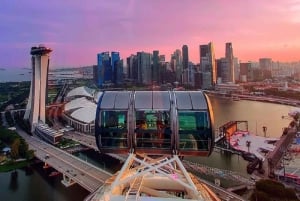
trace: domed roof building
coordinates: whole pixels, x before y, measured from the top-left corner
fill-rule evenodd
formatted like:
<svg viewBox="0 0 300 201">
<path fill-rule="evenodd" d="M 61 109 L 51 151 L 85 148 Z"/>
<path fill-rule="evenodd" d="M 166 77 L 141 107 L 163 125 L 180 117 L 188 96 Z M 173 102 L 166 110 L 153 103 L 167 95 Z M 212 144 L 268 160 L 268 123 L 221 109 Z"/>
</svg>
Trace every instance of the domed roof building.
<svg viewBox="0 0 300 201">
<path fill-rule="evenodd" d="M 75 88 L 68 92 L 66 96 L 66 100 L 68 101 L 64 106 L 64 111 L 63 115 L 64 119 L 69 123 L 67 124 L 71 126 L 76 130 L 86 133 L 92 133 L 94 132 L 94 128 L 96 112 L 97 104 L 98 100 L 102 93 L 103 92 L 96 92 L 96 90 L 88 88 L 89 87 L 83 86 L 81 87 Z"/>
</svg>

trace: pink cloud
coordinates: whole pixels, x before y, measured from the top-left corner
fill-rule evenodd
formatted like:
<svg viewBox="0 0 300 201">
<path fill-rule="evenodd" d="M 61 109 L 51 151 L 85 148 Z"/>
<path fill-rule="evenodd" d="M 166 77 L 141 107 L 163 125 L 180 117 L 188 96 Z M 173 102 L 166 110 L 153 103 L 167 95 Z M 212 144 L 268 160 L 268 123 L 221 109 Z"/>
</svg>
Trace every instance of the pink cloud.
<svg viewBox="0 0 300 201">
<path fill-rule="evenodd" d="M 199 63 L 199 45 L 212 41 L 215 47 L 216 57 L 223 57 L 225 53 L 225 42 L 233 42 L 234 54 L 241 60 L 256 60 L 267 55 L 275 60 L 299 60 L 300 38 L 300 0 L 274 0 L 246 1 L 234 0 L 230 1 L 224 0 L 201 1 L 189 0 L 171 0 L 173 2 L 157 0 L 146 1 L 142 0 L 119 0 L 102 2 L 93 0 L 86 4 L 70 1 L 53 0 L 44 7 L 39 6 L 32 0 L 15 4 L 6 0 L 0 7 L 0 21 L 1 39 L 0 55 L 12 54 L 13 55 L 0 57 L 0 65 L 26 64 L 29 48 L 40 43 L 46 43 L 54 50 L 52 59 L 53 65 L 65 66 L 91 64 L 96 63 L 96 53 L 104 51 L 119 51 L 122 59 L 141 50 L 149 52 L 159 50 L 161 54 L 165 54 L 168 60 L 174 49 L 181 49 L 183 44 L 187 44 L 189 48 L 190 60 Z M 21 49 L 17 58 L 27 58 L 16 61 L 7 58 L 14 57 L 15 48 Z"/>
</svg>

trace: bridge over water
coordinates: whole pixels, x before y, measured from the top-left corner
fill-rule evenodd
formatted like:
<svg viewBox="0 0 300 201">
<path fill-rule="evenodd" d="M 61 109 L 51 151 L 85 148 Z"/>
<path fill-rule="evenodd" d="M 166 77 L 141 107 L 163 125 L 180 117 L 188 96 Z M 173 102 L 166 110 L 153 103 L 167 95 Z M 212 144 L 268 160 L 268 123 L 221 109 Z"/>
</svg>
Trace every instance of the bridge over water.
<svg viewBox="0 0 300 201">
<path fill-rule="evenodd" d="M 17 129 L 18 134 L 24 138 L 28 144 L 30 149 L 35 150 L 35 156 L 39 159 L 57 170 L 63 174 L 63 178 L 62 182 L 65 186 L 69 186 L 75 183 L 77 183 L 90 192 L 93 192 L 103 185 L 106 180 L 112 176 L 112 174 L 95 166 L 80 159 L 64 151 L 59 149 L 36 138 L 30 136 L 20 129 L 18 127 Z"/>
</svg>

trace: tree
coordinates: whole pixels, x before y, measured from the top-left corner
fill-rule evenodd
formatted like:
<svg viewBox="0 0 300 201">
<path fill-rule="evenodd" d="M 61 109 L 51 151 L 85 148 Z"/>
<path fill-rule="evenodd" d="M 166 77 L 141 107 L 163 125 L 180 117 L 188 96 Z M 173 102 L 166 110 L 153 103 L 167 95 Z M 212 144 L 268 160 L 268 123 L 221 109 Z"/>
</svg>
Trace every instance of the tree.
<svg viewBox="0 0 300 201">
<path fill-rule="evenodd" d="M 29 160 L 33 159 L 34 157 L 34 150 L 28 150 L 26 153 L 26 159 Z"/>
<path fill-rule="evenodd" d="M 19 157 L 19 153 L 20 139 L 18 138 L 16 138 L 11 145 L 11 156 L 13 159 L 17 159 Z"/>
<path fill-rule="evenodd" d="M 27 157 L 26 156 L 26 154 L 28 150 L 28 145 L 24 139 L 20 139 L 19 152 L 19 156 L 23 158 Z"/>
</svg>

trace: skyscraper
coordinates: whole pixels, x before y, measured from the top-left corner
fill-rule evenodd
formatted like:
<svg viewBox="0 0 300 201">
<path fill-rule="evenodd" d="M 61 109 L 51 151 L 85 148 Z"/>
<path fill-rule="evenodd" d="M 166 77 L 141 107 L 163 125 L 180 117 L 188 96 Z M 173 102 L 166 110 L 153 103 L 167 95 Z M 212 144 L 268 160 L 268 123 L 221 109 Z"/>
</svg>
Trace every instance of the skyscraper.
<svg viewBox="0 0 300 201">
<path fill-rule="evenodd" d="M 240 63 L 240 81 L 242 82 L 246 82 L 251 81 L 251 64 L 250 62 L 246 62 L 244 63 Z"/>
<path fill-rule="evenodd" d="M 137 60 L 137 56 L 132 54 L 133 55 L 130 55 L 127 59 L 127 69 L 128 73 L 127 71 L 128 78 L 134 81 L 135 82 L 137 82 L 138 76 L 138 71 Z"/>
<path fill-rule="evenodd" d="M 111 52 L 111 57 L 109 52 L 104 52 L 97 54 L 97 73 L 93 73 L 98 76 L 96 80 L 98 81 L 96 82 L 99 87 L 103 86 L 104 83 L 111 83 L 116 84 L 117 80 L 117 65 L 119 65 L 120 58 L 119 53 L 120 52 Z"/>
<path fill-rule="evenodd" d="M 228 82 L 232 82 L 233 83 L 235 82 L 234 69 L 234 62 L 233 51 L 232 44 L 233 43 L 230 42 L 226 43 L 225 53 L 225 57 L 227 61 L 228 65 L 228 69 L 229 73 L 228 71 L 229 76 L 228 78 Z"/>
<path fill-rule="evenodd" d="M 217 84 L 227 83 L 230 82 L 230 76 L 228 68 L 229 64 L 228 66 L 228 60 L 225 58 L 221 58 L 216 60 L 217 66 Z"/>
<path fill-rule="evenodd" d="M 190 72 L 189 65 L 188 51 L 188 47 L 187 45 L 183 45 L 182 48 L 182 83 L 186 85 L 187 84 L 189 83 L 189 79 L 191 71 Z"/>
<path fill-rule="evenodd" d="M 182 83 L 182 71 L 183 73 L 182 64 L 182 55 L 180 50 L 178 48 L 171 56 L 171 67 L 174 71 L 176 75 L 176 81 L 179 81 L 177 82 Z"/>
<path fill-rule="evenodd" d="M 103 52 L 98 54 L 97 55 L 97 73 L 98 77 L 97 81 L 97 85 L 100 87 L 106 82 L 108 81 L 111 73 L 111 69 L 110 60 L 109 52 Z"/>
<path fill-rule="evenodd" d="M 183 45 L 182 50 L 182 57 L 183 69 L 187 69 L 189 65 L 189 60 L 188 51 L 188 47 L 187 45 Z"/>
<path fill-rule="evenodd" d="M 26 110 L 24 117 L 24 119 L 28 119 L 30 123 L 31 127 L 31 132 L 33 132 L 36 124 L 41 121 L 41 122 L 45 123 L 45 113 L 47 97 L 47 83 L 48 79 L 49 59 L 49 55 L 52 50 L 42 45 L 36 47 L 32 47 L 30 53 L 32 55 L 31 59 L 32 65 L 32 77 L 31 82 L 30 93 Z"/>
<path fill-rule="evenodd" d="M 270 79 L 272 76 L 272 59 L 270 58 L 260 58 L 259 61 L 259 65 L 260 69 L 262 72 L 262 78 L 265 79 Z"/>
<path fill-rule="evenodd" d="M 205 45 L 200 45 L 200 71 L 204 77 L 202 77 L 202 88 L 206 89 L 214 87 L 215 86 L 217 77 L 216 72 L 217 74 L 216 70 L 215 57 L 213 44 L 211 41 L 209 44 Z"/>
<path fill-rule="evenodd" d="M 152 84 L 152 80 L 151 77 L 152 73 L 151 68 L 151 55 L 150 53 L 142 52 L 137 52 L 137 58 L 138 76 L 138 83 L 143 84 L 147 84 L 145 85 Z"/>
<path fill-rule="evenodd" d="M 112 70 L 111 79 L 112 83 L 116 83 L 117 81 L 117 67 L 118 63 L 120 65 L 119 63 L 120 59 L 119 52 L 111 52 L 111 72 Z"/>
<path fill-rule="evenodd" d="M 158 50 L 154 50 L 153 52 L 152 63 L 152 81 L 158 83 L 160 75 L 159 62 L 159 52 Z"/>
</svg>

